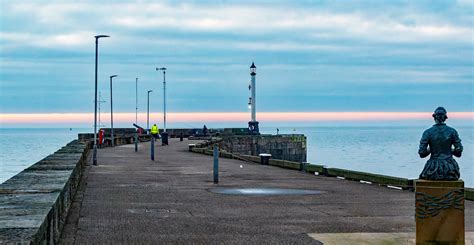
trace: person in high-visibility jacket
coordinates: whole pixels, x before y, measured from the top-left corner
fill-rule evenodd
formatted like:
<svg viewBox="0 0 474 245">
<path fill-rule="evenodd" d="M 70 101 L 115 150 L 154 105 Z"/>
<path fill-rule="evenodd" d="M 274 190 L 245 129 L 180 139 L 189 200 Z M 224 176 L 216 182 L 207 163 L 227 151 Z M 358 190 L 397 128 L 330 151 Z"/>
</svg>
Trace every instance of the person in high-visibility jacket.
<svg viewBox="0 0 474 245">
<path fill-rule="evenodd" d="M 154 124 L 151 129 L 151 133 L 155 141 L 156 141 L 156 140 L 158 137 L 159 130 L 157 125 L 155 124 Z"/>
</svg>

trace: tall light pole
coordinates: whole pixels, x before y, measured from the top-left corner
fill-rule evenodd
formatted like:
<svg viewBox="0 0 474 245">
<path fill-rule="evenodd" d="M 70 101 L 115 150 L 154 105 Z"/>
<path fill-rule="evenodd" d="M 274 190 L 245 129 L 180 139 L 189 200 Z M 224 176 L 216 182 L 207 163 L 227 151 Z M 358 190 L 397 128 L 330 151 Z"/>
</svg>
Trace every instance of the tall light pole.
<svg viewBox="0 0 474 245">
<path fill-rule="evenodd" d="M 147 93 L 147 133 L 149 130 L 149 99 L 150 93 L 154 90 L 148 90 Z"/>
<path fill-rule="evenodd" d="M 117 77 L 117 75 L 114 75 L 110 76 L 110 104 L 111 108 L 110 112 L 111 116 L 111 146 L 114 147 L 114 136 L 113 119 L 113 104 L 112 87 L 112 79 L 115 77 Z"/>
<path fill-rule="evenodd" d="M 98 74 L 98 39 L 101 38 L 110 37 L 106 35 L 98 35 L 96 36 L 95 37 L 95 98 L 94 102 L 95 106 L 94 115 L 94 136 L 93 155 L 93 165 L 97 165 L 97 94 L 98 80 L 97 82 Z"/>
<path fill-rule="evenodd" d="M 136 78 L 136 119 L 135 124 L 137 124 L 137 120 L 138 108 L 138 78 Z"/>
<path fill-rule="evenodd" d="M 101 119 L 101 104 L 107 102 L 104 100 L 102 100 L 101 91 L 99 91 L 98 94 L 98 102 L 97 100 L 98 106 L 98 127 L 100 128 L 104 126 L 101 122 L 102 122 Z"/>
<path fill-rule="evenodd" d="M 167 128 L 166 125 L 166 78 L 165 80 L 166 68 L 164 67 L 160 67 L 162 68 L 156 68 L 157 71 L 162 70 L 163 72 L 163 103 L 164 121 L 164 131 L 165 133 Z"/>
<path fill-rule="evenodd" d="M 251 96 L 249 99 L 249 107 L 251 107 L 251 121 L 248 123 L 249 127 L 249 131 L 252 133 L 257 134 L 259 133 L 259 129 L 258 122 L 256 119 L 256 83 L 255 79 L 256 75 L 256 67 L 253 61 L 250 67 L 251 83 L 249 88 L 251 91 Z"/>
</svg>

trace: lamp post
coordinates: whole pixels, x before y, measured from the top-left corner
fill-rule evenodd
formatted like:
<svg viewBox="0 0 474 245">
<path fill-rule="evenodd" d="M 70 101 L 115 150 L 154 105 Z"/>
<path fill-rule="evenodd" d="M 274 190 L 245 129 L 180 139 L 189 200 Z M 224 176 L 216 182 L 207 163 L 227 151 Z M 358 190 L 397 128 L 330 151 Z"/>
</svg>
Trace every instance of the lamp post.
<svg viewBox="0 0 474 245">
<path fill-rule="evenodd" d="M 114 147 L 114 136 L 113 119 L 113 104 L 112 87 L 112 79 L 115 77 L 117 77 L 117 75 L 114 75 L 110 76 L 110 104 L 111 108 L 110 112 L 111 116 L 111 146 Z"/>
<path fill-rule="evenodd" d="M 138 78 L 136 78 L 136 117 L 135 124 L 137 124 L 137 120 L 138 108 Z"/>
<path fill-rule="evenodd" d="M 148 90 L 147 93 L 147 132 L 149 132 L 149 99 L 150 93 L 154 90 Z"/>
<path fill-rule="evenodd" d="M 166 68 L 164 67 L 160 67 L 162 68 L 156 68 L 157 71 L 162 70 L 163 72 L 163 103 L 164 123 L 164 131 L 165 133 L 167 128 L 166 125 L 166 79 L 165 81 Z"/>
<path fill-rule="evenodd" d="M 97 79 L 98 75 L 98 42 L 99 38 L 101 38 L 110 37 L 106 35 L 98 35 L 96 36 L 95 37 L 95 93 L 94 108 L 95 106 L 94 113 L 94 135 L 93 156 L 93 165 L 97 165 L 97 91 L 98 83 Z"/>
<path fill-rule="evenodd" d="M 249 131 L 254 134 L 258 134 L 259 133 L 259 129 L 258 122 L 256 119 L 256 83 L 255 79 L 256 75 L 256 67 L 254 63 L 253 61 L 250 67 L 251 83 L 249 87 L 251 91 L 251 96 L 249 99 L 249 106 L 251 109 L 251 121 L 248 123 Z"/>
</svg>

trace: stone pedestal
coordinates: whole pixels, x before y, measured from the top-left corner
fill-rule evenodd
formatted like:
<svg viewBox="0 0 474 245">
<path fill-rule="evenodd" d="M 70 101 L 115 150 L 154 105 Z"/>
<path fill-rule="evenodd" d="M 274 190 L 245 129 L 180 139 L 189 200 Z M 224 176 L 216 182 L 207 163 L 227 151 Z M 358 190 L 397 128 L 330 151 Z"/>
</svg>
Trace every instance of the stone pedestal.
<svg viewBox="0 0 474 245">
<path fill-rule="evenodd" d="M 416 244 L 465 244 L 464 199 L 464 183 L 462 180 L 454 181 L 441 181 L 415 180 L 416 206 Z"/>
</svg>

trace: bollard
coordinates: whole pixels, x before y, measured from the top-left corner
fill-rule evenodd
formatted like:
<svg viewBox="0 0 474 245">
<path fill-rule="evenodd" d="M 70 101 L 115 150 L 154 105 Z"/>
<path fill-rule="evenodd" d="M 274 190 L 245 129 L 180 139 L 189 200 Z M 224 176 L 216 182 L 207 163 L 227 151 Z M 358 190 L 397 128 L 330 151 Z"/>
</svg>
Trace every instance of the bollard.
<svg viewBox="0 0 474 245">
<path fill-rule="evenodd" d="M 169 136 L 167 132 L 163 132 L 161 135 L 162 143 L 163 147 L 165 145 L 168 145 L 168 136 Z"/>
<path fill-rule="evenodd" d="M 214 147 L 213 155 L 214 157 L 214 165 L 213 170 L 214 176 L 213 180 L 214 184 L 217 184 L 218 182 L 218 159 L 219 153 L 217 144 L 215 144 Z"/>
<path fill-rule="evenodd" d="M 267 153 L 261 153 L 260 155 L 259 153 L 260 159 L 260 164 L 265 165 L 269 165 L 269 161 L 272 155 Z"/>
<path fill-rule="evenodd" d="M 97 146 L 95 143 L 93 146 L 93 165 L 98 165 L 97 162 Z"/>
<path fill-rule="evenodd" d="M 154 161 L 154 154 L 155 156 L 154 151 L 154 140 L 153 138 L 150 142 L 151 148 L 150 153 L 151 151 L 151 160 Z"/>
<path fill-rule="evenodd" d="M 139 151 L 138 150 L 138 133 L 135 133 L 135 141 L 134 139 L 135 147 L 135 152 Z"/>
<path fill-rule="evenodd" d="M 180 141 L 183 141 L 183 133 L 181 133 L 180 136 Z"/>
</svg>

